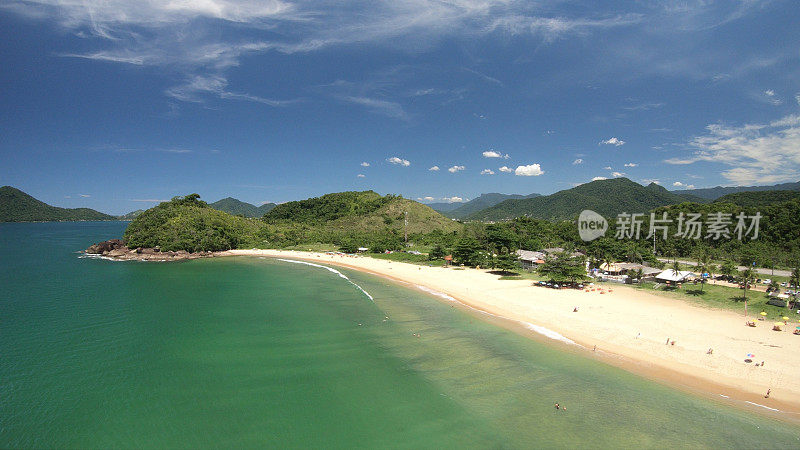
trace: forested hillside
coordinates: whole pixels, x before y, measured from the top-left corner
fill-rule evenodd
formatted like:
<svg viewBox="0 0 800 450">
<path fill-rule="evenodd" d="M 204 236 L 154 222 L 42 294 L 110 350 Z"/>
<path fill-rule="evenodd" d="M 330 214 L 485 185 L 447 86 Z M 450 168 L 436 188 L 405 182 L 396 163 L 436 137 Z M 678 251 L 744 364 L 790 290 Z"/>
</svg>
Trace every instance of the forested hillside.
<svg viewBox="0 0 800 450">
<path fill-rule="evenodd" d="M 48 221 L 80 221 L 103 220 L 117 220 L 116 217 L 87 208 L 62 208 L 49 205 L 11 186 L 2 186 L 0 190 L 0 222 Z"/>
</svg>

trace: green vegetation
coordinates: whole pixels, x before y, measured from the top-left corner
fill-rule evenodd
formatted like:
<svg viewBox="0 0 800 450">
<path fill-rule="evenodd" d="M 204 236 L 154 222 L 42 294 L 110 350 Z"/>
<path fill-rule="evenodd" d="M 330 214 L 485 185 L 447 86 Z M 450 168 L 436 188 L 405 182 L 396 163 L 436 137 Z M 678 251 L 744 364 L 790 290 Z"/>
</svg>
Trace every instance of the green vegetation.
<svg viewBox="0 0 800 450">
<path fill-rule="evenodd" d="M 253 238 L 259 227 L 258 221 L 231 215 L 211 208 L 195 194 L 182 197 L 176 197 L 144 212 L 135 218 L 127 227 L 123 239 L 129 247 L 158 247 L 163 251 L 171 251 L 184 250 L 192 252 L 203 251 L 217 251 L 243 247 L 253 244 Z"/>
<path fill-rule="evenodd" d="M 274 203 L 266 203 L 258 207 L 231 197 L 227 197 L 216 202 L 210 203 L 209 206 L 214 209 L 234 215 L 238 215 L 251 218 L 260 218 L 276 206 Z"/>
<path fill-rule="evenodd" d="M 684 197 L 671 193 L 664 188 L 655 184 L 643 186 L 626 178 L 618 178 L 606 180 L 598 180 L 550 195 L 531 198 L 506 200 L 496 205 L 470 215 L 470 220 L 505 220 L 526 215 L 533 218 L 558 220 L 573 219 L 584 209 L 590 209 L 604 216 L 613 216 L 624 211 L 648 211 L 656 207 L 680 203 L 687 201 Z"/>
<path fill-rule="evenodd" d="M 666 288 L 662 285 L 658 285 L 651 282 L 644 282 L 633 286 L 637 289 L 655 294 L 683 300 L 696 305 L 709 308 L 727 310 L 739 313 L 744 319 L 745 303 L 742 289 L 709 283 L 704 290 L 687 283 L 681 288 Z M 789 311 L 786 307 L 781 307 L 767 304 L 769 297 L 762 292 L 751 291 L 748 295 L 748 317 L 752 319 L 759 317 L 759 313 L 763 311 L 767 313 L 766 320 L 770 322 L 780 320 L 781 316 L 786 316 Z M 794 312 L 791 317 L 799 315 Z"/>
<path fill-rule="evenodd" d="M 76 221 L 117 220 L 117 218 L 88 208 L 75 208 L 75 209 L 55 207 L 38 200 L 22 191 L 10 186 L 2 186 L 0 190 L 0 222 L 52 221 Z"/>
</svg>

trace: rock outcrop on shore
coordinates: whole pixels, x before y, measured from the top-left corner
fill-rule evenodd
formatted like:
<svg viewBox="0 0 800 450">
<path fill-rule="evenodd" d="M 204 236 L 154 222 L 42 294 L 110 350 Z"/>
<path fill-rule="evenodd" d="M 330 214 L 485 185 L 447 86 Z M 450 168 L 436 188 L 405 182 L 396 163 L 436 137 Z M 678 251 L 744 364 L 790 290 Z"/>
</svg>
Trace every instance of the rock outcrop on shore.
<svg viewBox="0 0 800 450">
<path fill-rule="evenodd" d="M 93 245 L 86 249 L 84 253 L 104 256 L 117 259 L 124 260 L 157 261 L 170 261 L 195 259 L 215 256 L 213 252 L 188 252 L 184 250 L 176 251 L 162 251 L 158 248 L 146 248 L 138 247 L 130 250 L 121 239 L 111 239 Z"/>
</svg>

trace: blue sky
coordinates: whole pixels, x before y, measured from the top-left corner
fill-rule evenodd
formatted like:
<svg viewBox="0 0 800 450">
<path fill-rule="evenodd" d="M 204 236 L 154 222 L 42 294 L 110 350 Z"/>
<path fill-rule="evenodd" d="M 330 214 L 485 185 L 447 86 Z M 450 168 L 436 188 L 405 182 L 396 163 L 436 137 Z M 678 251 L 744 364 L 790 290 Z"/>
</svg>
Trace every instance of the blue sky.
<svg viewBox="0 0 800 450">
<path fill-rule="evenodd" d="M 642 184 L 655 180 L 669 189 L 723 185 L 770 184 L 800 180 L 800 9 L 795 1 L 495 1 L 491 0 L 295 1 L 176 0 L 166 1 L 78 0 L 2 1 L 0 8 L 0 184 L 15 186 L 51 204 L 120 213 L 152 206 L 156 201 L 197 191 L 208 202 L 230 195 L 255 204 L 301 199 L 336 191 L 369 189 L 427 201 L 465 201 L 486 192 L 547 194 L 601 177 L 626 176 Z"/>
</svg>

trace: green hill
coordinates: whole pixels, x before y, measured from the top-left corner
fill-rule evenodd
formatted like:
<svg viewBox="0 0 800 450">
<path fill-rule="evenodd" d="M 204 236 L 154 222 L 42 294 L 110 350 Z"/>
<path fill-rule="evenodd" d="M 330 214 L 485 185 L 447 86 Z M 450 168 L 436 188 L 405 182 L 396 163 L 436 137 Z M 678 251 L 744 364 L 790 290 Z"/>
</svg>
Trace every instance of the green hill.
<svg viewBox="0 0 800 450">
<path fill-rule="evenodd" d="M 241 215 L 245 217 L 256 218 L 260 218 L 276 206 L 274 203 L 266 203 L 258 207 L 252 204 L 241 201 L 231 197 L 227 197 L 216 202 L 210 203 L 209 206 L 214 209 L 234 215 Z"/>
<path fill-rule="evenodd" d="M 677 194 L 682 196 L 689 195 L 710 200 L 714 200 L 725 195 L 739 192 L 758 191 L 766 191 L 783 190 L 800 191 L 800 182 L 785 183 L 768 186 L 745 186 L 725 187 L 719 186 L 712 188 L 672 191 L 673 194 Z"/>
<path fill-rule="evenodd" d="M 772 205 L 800 198 L 800 191 L 784 190 L 772 190 L 770 191 L 748 191 L 729 194 L 723 196 L 715 200 L 715 203 L 731 203 L 743 207 L 759 207 Z"/>
<path fill-rule="evenodd" d="M 104 220 L 117 220 L 117 218 L 88 208 L 62 208 L 49 205 L 11 186 L 2 186 L 0 190 L 0 222 L 50 221 L 81 221 Z"/>
<path fill-rule="evenodd" d="M 408 213 L 408 233 L 427 233 L 434 230 L 449 231 L 456 231 L 460 229 L 460 225 L 423 204 L 393 195 L 382 196 L 372 191 L 362 192 L 347 192 L 327 194 L 320 197 L 299 201 L 288 202 L 277 206 L 264 216 L 264 220 L 273 224 L 289 223 L 309 225 L 335 232 L 344 232 L 361 233 L 385 230 L 404 231 L 405 213 Z"/>
<path fill-rule="evenodd" d="M 193 194 L 183 197 L 176 197 L 168 202 L 164 202 L 139 214 L 127 227 L 123 239 L 128 247 L 158 247 L 164 251 L 186 250 L 190 252 L 201 251 L 216 251 L 236 248 L 247 245 L 252 245 L 260 225 L 259 221 L 231 215 L 214 209 L 199 199 L 199 195 Z"/>
<path fill-rule="evenodd" d="M 474 199 L 461 205 L 455 209 L 443 213 L 448 217 L 459 219 L 464 219 L 480 211 L 510 199 L 521 199 L 538 197 L 540 194 L 533 193 L 526 196 L 517 194 L 485 193 Z"/>
<path fill-rule="evenodd" d="M 590 209 L 604 216 L 615 216 L 619 213 L 625 212 L 634 213 L 638 212 L 645 213 L 656 207 L 687 202 L 687 198 L 671 193 L 661 186 L 652 183 L 646 187 L 625 178 L 599 180 L 584 184 L 546 196 L 540 196 L 532 198 L 506 200 L 496 205 L 473 214 L 467 217 L 472 220 L 497 221 L 523 216 L 541 219 L 574 219 L 583 209 Z"/>
</svg>

